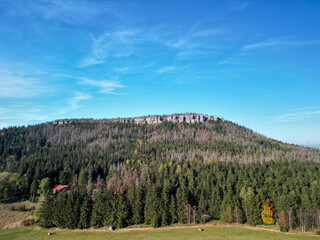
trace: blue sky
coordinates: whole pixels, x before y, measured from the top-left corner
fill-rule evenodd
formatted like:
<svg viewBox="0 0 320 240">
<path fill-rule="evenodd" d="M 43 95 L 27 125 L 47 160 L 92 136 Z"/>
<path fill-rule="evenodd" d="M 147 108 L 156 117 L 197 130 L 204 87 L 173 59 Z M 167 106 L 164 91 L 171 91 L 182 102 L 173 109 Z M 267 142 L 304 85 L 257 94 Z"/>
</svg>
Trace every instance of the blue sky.
<svg viewBox="0 0 320 240">
<path fill-rule="evenodd" d="M 193 112 L 217 115 L 250 128 L 269 137 L 292 143 L 303 144 L 320 144 L 320 1 L 188 1 L 82 1 L 53 0 L 39 1 L 0 0 L 0 128 L 17 125 L 27 125 L 63 118 L 103 118 Z"/>
</svg>

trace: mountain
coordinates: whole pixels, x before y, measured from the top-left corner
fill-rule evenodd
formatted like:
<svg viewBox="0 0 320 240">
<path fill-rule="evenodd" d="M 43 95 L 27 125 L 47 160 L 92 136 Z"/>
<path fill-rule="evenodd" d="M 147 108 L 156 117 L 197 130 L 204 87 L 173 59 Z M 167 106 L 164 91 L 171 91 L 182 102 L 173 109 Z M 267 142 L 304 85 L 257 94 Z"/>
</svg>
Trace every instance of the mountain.
<svg viewBox="0 0 320 240">
<path fill-rule="evenodd" d="M 22 173 L 40 171 L 36 169 L 41 167 L 41 176 L 59 174 L 60 171 L 65 170 L 64 162 L 68 161 L 68 172 L 79 172 L 82 167 L 95 166 L 94 173 L 105 176 L 111 164 L 120 164 L 128 160 L 144 162 L 146 165 L 153 161 L 164 162 L 175 160 L 201 161 L 205 162 L 212 161 L 235 161 L 243 163 L 290 159 L 295 160 L 320 162 L 319 150 L 284 143 L 264 136 L 217 116 L 189 113 L 184 114 L 156 115 L 132 118 L 98 119 L 64 119 L 27 127 L 11 127 L 0 131 L 0 171 L 18 172 Z"/>
<path fill-rule="evenodd" d="M 186 113 L 187 114 L 156 115 L 131 118 L 99 119 L 64 119 L 26 127 L 11 127 L 0 131 L 0 201 L 10 201 L 30 196 L 34 196 L 39 192 L 47 197 L 43 203 L 40 224 L 44 227 L 81 228 L 109 226 L 123 227 L 134 224 L 150 224 L 155 227 L 165 226 L 178 222 L 205 222 L 210 219 L 232 222 L 236 219 L 237 223 L 246 222 L 253 225 L 262 223 L 261 214 L 264 206 L 272 208 L 275 214 L 267 219 L 268 225 L 284 210 L 293 209 L 295 222 L 292 226 L 300 226 L 305 216 L 311 216 L 306 227 L 320 226 L 320 222 L 314 223 L 312 219 L 317 219 L 320 205 L 319 165 L 320 159 L 320 150 L 285 143 L 268 138 L 249 129 L 219 117 L 200 114 Z M 70 195 L 63 191 L 53 195 L 50 189 L 57 184 L 66 184 L 71 186 Z"/>
</svg>

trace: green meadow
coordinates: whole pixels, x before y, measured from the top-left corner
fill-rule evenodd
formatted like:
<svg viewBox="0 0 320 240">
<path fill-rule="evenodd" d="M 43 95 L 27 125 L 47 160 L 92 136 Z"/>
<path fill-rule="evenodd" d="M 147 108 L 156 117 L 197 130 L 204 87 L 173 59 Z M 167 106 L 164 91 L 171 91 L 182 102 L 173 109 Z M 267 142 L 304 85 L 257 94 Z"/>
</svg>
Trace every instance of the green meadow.
<svg viewBox="0 0 320 240">
<path fill-rule="evenodd" d="M 247 239 L 262 240 L 279 239 L 283 240 L 288 239 L 292 240 L 299 239 L 319 239 L 319 236 L 311 236 L 307 234 L 293 233 L 284 233 L 256 228 L 251 228 L 231 226 L 208 226 L 202 227 L 203 231 L 199 232 L 198 227 L 183 227 L 151 229 L 152 228 L 142 229 L 123 229 L 110 232 L 107 230 L 67 230 L 55 229 L 51 230 L 46 229 L 42 229 L 36 226 L 28 227 L 4 230 L 0 231 L 0 239 L 6 240 L 17 239 L 25 240 L 30 239 L 34 240 L 47 239 L 92 239 L 96 240 L 105 239 L 131 239 L 138 240 L 149 239 L 166 239 L 170 240 L 177 239 L 185 240 L 190 239 L 225 239 L 242 240 Z M 47 235 L 50 230 L 53 235 Z"/>
</svg>

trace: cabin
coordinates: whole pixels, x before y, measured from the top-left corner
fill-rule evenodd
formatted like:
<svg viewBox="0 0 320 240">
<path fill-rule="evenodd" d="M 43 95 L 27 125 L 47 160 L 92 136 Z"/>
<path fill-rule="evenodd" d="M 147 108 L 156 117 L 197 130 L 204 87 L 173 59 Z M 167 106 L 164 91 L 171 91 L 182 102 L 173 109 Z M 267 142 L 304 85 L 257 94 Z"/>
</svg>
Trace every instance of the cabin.
<svg viewBox="0 0 320 240">
<path fill-rule="evenodd" d="M 55 186 L 52 190 L 53 193 L 59 192 L 65 189 L 66 190 L 70 190 L 70 187 L 67 185 L 55 185 Z"/>
</svg>

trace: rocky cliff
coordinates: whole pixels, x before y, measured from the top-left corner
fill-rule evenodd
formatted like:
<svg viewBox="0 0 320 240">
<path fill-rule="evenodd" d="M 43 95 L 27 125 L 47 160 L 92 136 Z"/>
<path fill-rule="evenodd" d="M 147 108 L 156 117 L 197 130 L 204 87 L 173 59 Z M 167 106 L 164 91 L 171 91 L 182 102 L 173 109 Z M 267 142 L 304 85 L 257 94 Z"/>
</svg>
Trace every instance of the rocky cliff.
<svg viewBox="0 0 320 240">
<path fill-rule="evenodd" d="M 192 113 L 184 113 L 186 114 L 182 114 L 160 115 L 153 115 L 145 116 L 130 118 L 124 118 L 102 119 L 98 120 L 88 119 L 66 119 L 56 120 L 49 123 L 54 124 L 60 125 L 69 123 L 89 121 L 110 122 L 132 123 L 143 124 L 157 124 L 161 123 L 165 121 L 176 123 L 201 123 L 205 122 L 209 120 L 219 121 L 223 121 L 223 119 L 224 118 L 213 115 L 208 115 Z"/>
<path fill-rule="evenodd" d="M 165 121 L 177 123 L 181 123 L 185 122 L 186 123 L 190 123 L 205 122 L 209 120 L 213 120 L 217 121 L 219 120 L 223 120 L 223 118 L 216 116 L 205 115 L 201 114 L 191 113 L 184 113 L 186 114 L 181 114 L 161 115 L 152 115 L 133 118 L 127 118 L 109 119 L 109 121 L 127 123 L 132 122 L 140 124 L 142 123 L 149 124 L 156 124 Z"/>
</svg>

